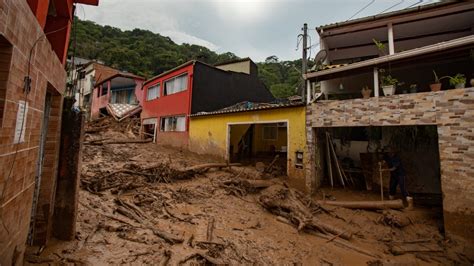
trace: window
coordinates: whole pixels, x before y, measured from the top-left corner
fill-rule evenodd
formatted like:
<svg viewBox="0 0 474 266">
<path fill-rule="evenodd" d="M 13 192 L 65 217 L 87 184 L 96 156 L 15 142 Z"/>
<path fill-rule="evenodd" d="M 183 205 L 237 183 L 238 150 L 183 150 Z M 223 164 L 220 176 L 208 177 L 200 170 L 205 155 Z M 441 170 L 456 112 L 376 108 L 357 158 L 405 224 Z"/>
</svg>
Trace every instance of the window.
<svg viewBox="0 0 474 266">
<path fill-rule="evenodd" d="M 185 75 L 178 76 L 166 81 L 164 85 L 165 87 L 164 95 L 168 95 L 180 92 L 186 90 L 187 88 L 188 77 L 187 74 L 183 74 Z"/>
<path fill-rule="evenodd" d="M 101 96 L 107 95 L 108 91 L 108 82 L 106 82 L 102 84 L 102 89 Z"/>
<path fill-rule="evenodd" d="M 263 139 L 266 140 L 277 140 L 277 127 L 275 126 L 264 126 L 263 129 Z"/>
<path fill-rule="evenodd" d="M 146 100 L 148 101 L 159 98 L 160 96 L 160 85 L 159 83 L 155 85 L 148 88 L 147 91 L 147 95 Z"/>
<path fill-rule="evenodd" d="M 186 126 L 185 128 L 186 123 L 185 116 L 177 116 L 173 117 L 162 117 L 161 120 L 160 127 L 160 131 L 165 132 L 175 131 L 178 132 L 182 132 L 186 131 Z"/>
<path fill-rule="evenodd" d="M 7 86 L 12 55 L 13 47 L 4 37 L 0 35 L 0 70 L 1 68 L 0 77 L 0 127 L 1 129 L 3 118 L 4 112 L 6 111 L 5 107 L 6 103 L 5 99 L 7 94 Z"/>
</svg>

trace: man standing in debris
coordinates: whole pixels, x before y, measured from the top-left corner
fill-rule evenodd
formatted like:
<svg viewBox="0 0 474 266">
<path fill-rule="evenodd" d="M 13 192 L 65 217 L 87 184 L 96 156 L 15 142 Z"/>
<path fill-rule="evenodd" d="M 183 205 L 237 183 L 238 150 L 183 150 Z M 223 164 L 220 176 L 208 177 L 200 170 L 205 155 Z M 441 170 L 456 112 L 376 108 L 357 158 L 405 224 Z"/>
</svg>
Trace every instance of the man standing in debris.
<svg viewBox="0 0 474 266">
<path fill-rule="evenodd" d="M 390 183 L 389 190 L 389 199 L 391 200 L 395 199 L 397 184 L 400 188 L 402 195 L 407 202 L 409 208 L 412 208 L 413 202 L 413 198 L 409 196 L 407 191 L 405 181 L 406 177 L 404 169 L 400 158 L 395 151 L 394 147 L 388 147 L 388 151 L 386 155 L 384 155 L 384 159 L 388 165 L 391 173 Z"/>
</svg>

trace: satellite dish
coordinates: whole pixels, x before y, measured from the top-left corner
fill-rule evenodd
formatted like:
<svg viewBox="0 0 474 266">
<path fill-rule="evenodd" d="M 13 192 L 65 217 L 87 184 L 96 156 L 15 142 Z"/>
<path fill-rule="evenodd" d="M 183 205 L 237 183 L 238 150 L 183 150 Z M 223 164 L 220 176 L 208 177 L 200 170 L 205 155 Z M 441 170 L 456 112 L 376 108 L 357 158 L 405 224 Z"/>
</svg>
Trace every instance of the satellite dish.
<svg viewBox="0 0 474 266">
<path fill-rule="evenodd" d="M 327 51 L 325 49 L 321 49 L 316 55 L 314 60 L 315 64 L 314 68 L 315 70 L 319 70 L 322 66 L 324 62 L 327 58 Z"/>
</svg>

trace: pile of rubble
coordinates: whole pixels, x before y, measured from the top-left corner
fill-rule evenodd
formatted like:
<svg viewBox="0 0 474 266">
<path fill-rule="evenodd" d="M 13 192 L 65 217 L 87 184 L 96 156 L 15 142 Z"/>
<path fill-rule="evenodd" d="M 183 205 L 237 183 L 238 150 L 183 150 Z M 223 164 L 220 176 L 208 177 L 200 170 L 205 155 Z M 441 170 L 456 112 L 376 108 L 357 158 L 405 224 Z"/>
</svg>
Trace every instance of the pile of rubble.
<svg viewBox="0 0 474 266">
<path fill-rule="evenodd" d="M 231 164 L 209 162 L 207 157 L 165 147 L 140 143 L 138 122 L 132 119 L 124 120 L 119 123 L 112 119 L 104 118 L 87 126 L 83 159 L 77 239 L 67 243 L 56 241 L 43 250 L 30 250 L 26 260 L 30 263 L 53 263 L 68 262 L 90 264 L 121 264 L 126 263 L 171 265 L 192 264 L 288 264 L 292 263 L 315 264 L 365 264 L 380 265 L 389 261 L 399 263 L 465 263 L 469 260 L 463 256 L 462 246 L 452 242 L 446 242 L 438 232 L 434 221 L 423 214 L 412 214 L 397 210 L 377 210 L 367 211 L 333 206 L 324 201 L 316 200 L 288 186 L 283 178 L 271 178 L 254 168 Z"/>
</svg>

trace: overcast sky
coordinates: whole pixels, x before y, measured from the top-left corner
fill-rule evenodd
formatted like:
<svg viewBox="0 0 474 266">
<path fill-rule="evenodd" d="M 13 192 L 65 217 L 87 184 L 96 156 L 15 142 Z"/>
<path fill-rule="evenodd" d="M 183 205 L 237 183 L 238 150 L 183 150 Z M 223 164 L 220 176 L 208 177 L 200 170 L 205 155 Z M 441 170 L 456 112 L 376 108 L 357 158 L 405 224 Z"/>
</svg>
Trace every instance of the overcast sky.
<svg viewBox="0 0 474 266">
<path fill-rule="evenodd" d="M 373 1 L 373 3 L 356 17 L 360 17 L 377 14 L 395 5 L 390 11 L 401 9 L 420 2 L 420 0 L 270 0 L 100 0 L 100 5 L 96 7 L 86 6 L 79 7 L 77 14 L 80 18 L 94 21 L 101 25 L 109 25 L 126 30 L 137 28 L 145 29 L 169 37 L 177 43 L 189 43 L 202 45 L 219 53 L 230 51 L 241 57 L 250 57 L 255 61 L 262 61 L 270 55 L 276 55 L 282 60 L 292 60 L 300 57 L 301 49 L 296 52 L 297 35 L 301 33 L 303 23 L 308 23 L 309 31 L 313 44 L 317 43 L 319 39 L 314 28 L 325 24 L 347 20 L 359 10 Z M 424 0 L 423 4 L 433 2 L 435 0 Z M 314 46 L 313 54 L 318 51 L 318 46 Z"/>
</svg>

